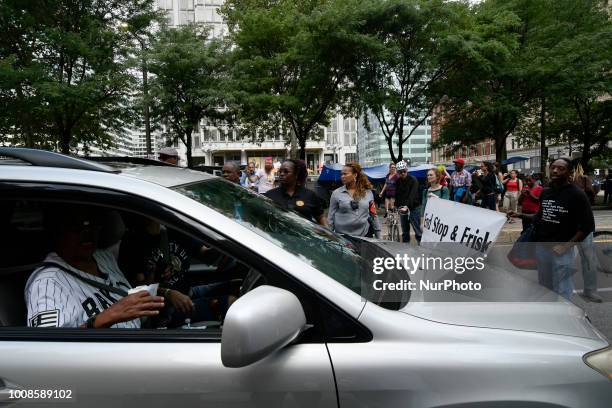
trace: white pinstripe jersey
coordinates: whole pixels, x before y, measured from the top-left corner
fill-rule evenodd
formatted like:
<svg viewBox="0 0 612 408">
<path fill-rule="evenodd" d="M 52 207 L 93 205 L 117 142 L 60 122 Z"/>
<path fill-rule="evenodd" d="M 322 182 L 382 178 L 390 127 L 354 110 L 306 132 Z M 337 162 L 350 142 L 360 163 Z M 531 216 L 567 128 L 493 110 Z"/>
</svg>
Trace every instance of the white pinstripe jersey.
<svg viewBox="0 0 612 408">
<path fill-rule="evenodd" d="M 44 266 L 34 271 L 25 286 L 25 297 L 28 313 L 27 317 L 28 327 L 78 327 L 86 322 L 89 317 L 99 313 L 120 299 L 120 295 L 92 286 L 54 266 Z M 72 267 L 54 252 L 47 255 L 45 262 L 51 262 L 59 264 L 67 269 L 92 280 L 128 291 L 131 287 L 119 268 L 115 258 L 109 250 L 95 250 L 94 256 L 100 271 L 105 274 L 105 278 L 97 277 Z M 140 328 L 140 320 L 135 320 L 114 324 L 112 328 Z"/>
</svg>

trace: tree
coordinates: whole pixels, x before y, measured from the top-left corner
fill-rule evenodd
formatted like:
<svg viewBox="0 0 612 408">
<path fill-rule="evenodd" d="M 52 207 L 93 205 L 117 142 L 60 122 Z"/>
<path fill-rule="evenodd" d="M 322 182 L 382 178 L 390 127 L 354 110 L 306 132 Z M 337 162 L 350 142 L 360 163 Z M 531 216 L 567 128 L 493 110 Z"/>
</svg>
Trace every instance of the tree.
<svg viewBox="0 0 612 408">
<path fill-rule="evenodd" d="M 112 2 L 88 0 L 78 2 L 67 0 L 54 0 L 45 2 L 6 0 L 2 5 L 2 30 L 12 34 L 3 39 L 0 53 L 1 101 L 3 108 L 0 131 L 14 143 L 20 143 L 30 146 L 55 147 L 67 154 L 79 145 L 108 147 L 113 143 L 112 136 L 122 131 L 133 120 L 129 106 L 133 79 L 126 63 L 130 41 L 120 29 L 120 24 L 135 19 L 150 21 L 154 19 L 153 0 L 119 0 Z"/>
<path fill-rule="evenodd" d="M 367 22 L 366 31 L 372 41 L 368 49 L 372 51 L 355 69 L 352 79 L 356 86 L 357 97 L 361 102 L 361 111 L 368 125 L 368 113 L 371 112 L 378 122 L 385 138 L 393 161 L 403 160 L 403 146 L 414 132 L 431 114 L 444 94 L 435 91 L 439 84 L 449 76 L 453 70 L 460 69 L 469 59 L 473 58 L 474 46 L 468 29 L 470 22 L 467 6 L 461 3 L 451 3 L 440 0 L 401 0 L 379 1 L 369 1 L 369 7 L 365 9 L 364 17 Z"/>
<path fill-rule="evenodd" d="M 476 19 L 474 34 L 481 39 L 481 59 L 474 59 L 472 64 L 448 79 L 443 88 L 446 97 L 442 105 L 445 122 L 442 126 L 440 139 L 436 143 L 437 147 L 451 145 L 457 148 L 479 142 L 490 137 L 495 143 L 496 160 L 501 161 L 506 158 L 506 140 L 516 127 L 523 116 L 527 106 L 537 95 L 537 87 L 533 80 L 533 71 L 534 65 L 530 63 L 528 50 L 531 43 L 531 33 L 541 28 L 543 10 L 541 2 L 528 0 L 488 0 L 476 6 L 474 10 Z"/>
<path fill-rule="evenodd" d="M 224 84 L 226 83 L 225 68 L 226 45 L 222 40 L 210 39 L 208 35 L 209 30 L 201 25 L 191 24 L 174 29 L 166 27 L 159 32 L 150 49 L 148 59 L 150 72 L 155 75 L 150 84 L 150 93 L 152 105 L 152 116 L 159 121 L 167 124 L 174 134 L 187 148 L 187 166 L 192 167 L 192 135 L 204 117 L 212 121 L 224 119 L 226 113 L 222 108 L 225 102 Z"/>
<path fill-rule="evenodd" d="M 612 88 L 612 24 L 604 2 L 597 0 L 557 0 L 546 3 L 548 22 L 539 32 L 532 53 L 534 66 L 540 67 L 540 73 L 532 78 L 539 84 L 540 96 L 531 108 L 539 111 L 539 126 L 540 144 L 550 143 L 559 144 L 563 143 L 580 147 L 583 167 L 588 168 L 591 157 L 601 155 L 607 148 L 611 137 L 612 119 L 612 103 L 607 96 Z M 528 112 L 516 134 L 526 140 L 532 139 L 536 132 L 533 126 L 533 113 Z M 543 155 L 542 166 L 547 165 Z"/>
<path fill-rule="evenodd" d="M 347 80 L 348 71 L 354 66 L 360 47 L 359 26 L 364 22 L 359 19 L 360 0 L 330 0 L 326 1 L 296 0 L 267 1 L 263 0 L 231 0 L 226 2 L 224 12 L 228 20 L 231 37 L 235 45 L 232 62 L 232 80 L 238 118 L 246 133 L 257 139 L 270 132 L 282 132 L 288 142 L 294 137 L 299 147 L 300 157 L 305 160 L 306 140 L 320 137 L 320 127 L 328 124 L 331 111 L 340 106 L 350 85 Z"/>
</svg>

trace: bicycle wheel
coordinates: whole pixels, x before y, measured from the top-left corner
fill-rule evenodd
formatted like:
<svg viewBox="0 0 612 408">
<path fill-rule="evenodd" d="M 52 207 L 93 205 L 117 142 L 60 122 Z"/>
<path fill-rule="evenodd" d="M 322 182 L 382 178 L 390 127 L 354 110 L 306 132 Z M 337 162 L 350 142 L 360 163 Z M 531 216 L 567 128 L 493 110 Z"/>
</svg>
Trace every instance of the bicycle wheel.
<svg viewBox="0 0 612 408">
<path fill-rule="evenodd" d="M 400 235 L 399 228 L 397 224 L 393 224 L 391 227 L 390 234 L 390 240 L 394 242 L 401 242 L 400 239 Z"/>
</svg>

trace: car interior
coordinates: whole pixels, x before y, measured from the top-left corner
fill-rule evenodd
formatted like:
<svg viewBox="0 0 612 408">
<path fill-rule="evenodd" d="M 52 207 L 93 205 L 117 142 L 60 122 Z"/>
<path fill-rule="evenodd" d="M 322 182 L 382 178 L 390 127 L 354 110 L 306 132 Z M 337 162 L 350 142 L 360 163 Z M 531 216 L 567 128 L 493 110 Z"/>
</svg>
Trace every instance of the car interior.
<svg viewBox="0 0 612 408">
<path fill-rule="evenodd" d="M 208 291 L 204 302 L 209 304 L 209 315 L 205 321 L 190 318 L 195 316 L 180 316 L 171 308 L 163 312 L 165 319 L 153 319 L 143 324 L 143 328 L 176 328 L 195 329 L 220 328 L 227 309 L 237 297 L 264 282 L 264 277 L 237 260 L 215 249 L 214 245 L 177 230 L 158 224 L 160 233 L 158 253 L 165 257 L 162 268 L 166 273 L 165 278 L 158 273 L 149 273 L 147 282 L 138 281 L 135 277 L 141 271 L 125 271 L 122 267 L 146 267 L 147 261 L 133 260 L 143 254 L 129 251 L 138 246 L 138 240 L 142 235 L 142 226 L 158 223 L 142 215 L 120 210 L 103 207 L 89 206 L 98 218 L 101 227 L 98 236 L 98 248 L 110 250 L 118 261 L 124 275 L 133 287 L 138 285 L 157 282 L 168 278 L 169 270 L 183 268 L 181 289 L 189 295 L 191 288 L 215 288 L 214 292 Z M 41 264 L 51 249 L 49 227 L 44 218 L 54 216 L 48 212 L 48 203 L 35 200 L 0 200 L 0 227 L 2 238 L 0 249 L 0 327 L 26 327 L 27 312 L 24 296 L 24 288 L 29 277 Z M 184 248 L 176 248 L 177 242 L 188 243 Z M 136 246 L 128 244 L 130 239 Z M 56 202 L 52 208 L 59 208 Z"/>
</svg>

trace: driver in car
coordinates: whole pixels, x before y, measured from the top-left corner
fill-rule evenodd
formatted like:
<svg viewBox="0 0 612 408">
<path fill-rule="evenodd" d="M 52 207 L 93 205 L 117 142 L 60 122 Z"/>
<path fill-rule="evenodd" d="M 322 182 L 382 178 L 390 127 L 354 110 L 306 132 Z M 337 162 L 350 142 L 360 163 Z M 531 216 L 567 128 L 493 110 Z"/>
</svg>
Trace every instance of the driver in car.
<svg viewBox="0 0 612 408">
<path fill-rule="evenodd" d="M 25 286 L 25 297 L 28 313 L 27 317 L 28 327 L 140 328 L 140 318 L 156 316 L 164 306 L 164 297 L 154 296 L 145 291 L 130 294 L 126 294 L 131 287 L 118 266 L 116 260 L 111 251 L 96 248 L 99 226 L 92 210 L 82 206 L 63 206 L 60 210 L 58 206 L 47 218 L 54 250 L 47 255 L 42 267 L 33 272 Z"/>
</svg>

